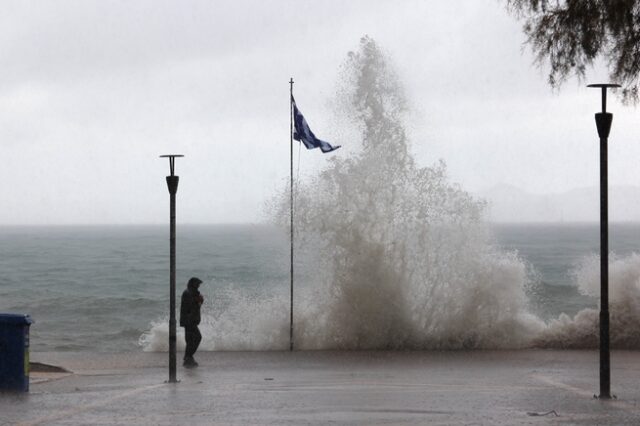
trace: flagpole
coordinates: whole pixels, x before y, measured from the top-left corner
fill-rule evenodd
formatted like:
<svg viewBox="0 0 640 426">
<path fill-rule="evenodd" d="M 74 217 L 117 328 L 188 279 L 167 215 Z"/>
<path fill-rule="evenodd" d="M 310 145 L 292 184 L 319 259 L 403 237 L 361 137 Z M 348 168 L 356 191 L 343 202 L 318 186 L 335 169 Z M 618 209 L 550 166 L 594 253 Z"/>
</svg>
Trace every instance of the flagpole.
<svg viewBox="0 0 640 426">
<path fill-rule="evenodd" d="M 294 78 L 290 78 L 290 85 L 290 343 L 289 347 L 290 351 L 293 351 L 293 297 L 294 267 L 293 263 L 294 257 L 294 215 L 293 205 L 294 201 L 293 190 L 293 104 L 292 99 Z"/>
</svg>

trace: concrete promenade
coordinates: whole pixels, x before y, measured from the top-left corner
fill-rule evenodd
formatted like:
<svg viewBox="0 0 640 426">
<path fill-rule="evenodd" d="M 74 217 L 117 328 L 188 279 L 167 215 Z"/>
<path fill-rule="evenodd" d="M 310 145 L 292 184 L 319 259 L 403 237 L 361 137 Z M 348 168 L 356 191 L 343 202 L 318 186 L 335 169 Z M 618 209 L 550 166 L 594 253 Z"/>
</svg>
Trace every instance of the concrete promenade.
<svg viewBox="0 0 640 426">
<path fill-rule="evenodd" d="M 100 354 L 80 353 L 31 353 L 32 361 L 65 367 L 70 373 L 32 372 L 30 394 L 0 394 L 0 425 L 362 425 L 640 425 L 640 352 L 616 351 L 612 353 L 612 392 L 618 396 L 617 400 L 603 401 L 592 398 L 598 391 L 598 351 L 568 351 L 524 350 L 520 351 L 419 352 L 205 352 L 196 354 L 201 367 L 193 370 L 178 369 L 179 384 L 168 384 L 167 353 Z"/>
</svg>

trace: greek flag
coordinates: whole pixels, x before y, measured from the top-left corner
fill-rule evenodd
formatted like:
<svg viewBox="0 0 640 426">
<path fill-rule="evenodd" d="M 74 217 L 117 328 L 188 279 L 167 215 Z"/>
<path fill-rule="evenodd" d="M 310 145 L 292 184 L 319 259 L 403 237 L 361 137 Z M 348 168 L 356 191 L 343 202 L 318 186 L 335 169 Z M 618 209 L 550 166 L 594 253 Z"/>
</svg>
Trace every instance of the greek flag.
<svg viewBox="0 0 640 426">
<path fill-rule="evenodd" d="M 291 100 L 293 106 L 294 124 L 294 130 L 293 137 L 294 139 L 303 143 L 307 149 L 320 148 L 323 153 L 328 153 L 341 147 L 339 146 L 333 146 L 326 142 L 317 138 L 311 130 L 304 117 L 298 108 L 292 95 Z"/>
</svg>

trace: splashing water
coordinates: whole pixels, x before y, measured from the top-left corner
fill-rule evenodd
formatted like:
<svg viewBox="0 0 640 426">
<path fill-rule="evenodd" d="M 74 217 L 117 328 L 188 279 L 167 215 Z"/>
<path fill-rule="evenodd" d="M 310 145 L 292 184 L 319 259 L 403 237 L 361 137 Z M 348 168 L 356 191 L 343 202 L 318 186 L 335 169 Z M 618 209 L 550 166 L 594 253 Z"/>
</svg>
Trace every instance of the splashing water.
<svg viewBox="0 0 640 426">
<path fill-rule="evenodd" d="M 636 254 L 623 258 L 619 258 L 615 255 L 611 256 L 609 270 L 610 345 L 614 348 L 621 349 L 640 349 L 640 255 Z M 570 348 L 574 349 L 599 348 L 599 310 L 593 309 L 584 309 L 572 318 L 562 313 L 558 319 L 551 321 L 548 326 L 533 342 L 537 346 L 550 348 Z M 600 256 L 590 256 L 582 261 L 575 270 L 574 277 L 581 293 L 593 296 L 600 296 Z"/>
<path fill-rule="evenodd" d="M 401 86 L 374 40 L 364 37 L 357 52 L 350 52 L 343 68 L 335 105 L 345 134 L 358 136 L 343 142 L 353 155 L 345 156 L 346 148 L 331 156 L 324 171 L 296 188 L 296 277 L 295 342 L 297 349 L 498 349 L 531 347 L 594 348 L 598 343 L 598 310 L 585 309 L 572 318 L 564 314 L 546 324 L 528 310 L 527 292 L 532 275 L 518 255 L 498 249 L 483 220 L 484 204 L 448 180 L 444 161 L 423 168 L 414 162 L 403 124 L 407 104 Z M 289 347 L 288 297 L 257 298 L 235 289 L 228 306 L 211 308 L 203 314 L 203 350 L 280 350 Z M 611 261 L 611 341 L 613 347 L 640 348 L 640 255 Z M 588 258 L 576 269 L 575 279 L 582 294 L 599 295 L 599 264 L 597 258 Z M 140 344 L 148 351 L 167 351 L 168 325 L 164 318 L 141 337 Z M 271 213 L 276 221 L 288 230 L 289 210 L 288 191 L 274 197 Z"/>
<path fill-rule="evenodd" d="M 287 303 L 283 299 L 257 294 L 229 284 L 219 285 L 214 281 L 204 283 L 200 289 L 206 297 L 202 310 L 202 322 L 199 327 L 203 336 L 199 350 L 212 351 L 251 350 L 271 350 L 284 348 L 289 336 Z M 168 352 L 168 337 L 169 333 L 168 318 L 163 318 L 152 323 L 149 330 L 140 336 L 139 344 L 145 351 L 156 352 Z M 177 351 L 183 351 L 185 347 L 183 328 L 177 327 Z M 215 289 L 215 294 L 209 294 L 210 289 Z"/>
<path fill-rule="evenodd" d="M 361 145 L 353 157 L 333 156 L 327 169 L 302 187 L 296 200 L 297 241 L 306 270 L 314 300 L 297 319 L 299 334 L 296 341 L 303 348 L 381 349 L 386 348 L 493 348 L 526 346 L 532 335 L 543 328 L 543 323 L 527 312 L 524 288 L 527 281 L 524 264 L 513 254 L 502 253 L 492 245 L 482 218 L 484 204 L 447 180 L 445 163 L 441 161 L 431 167 L 420 167 L 414 162 L 403 125 L 406 103 L 401 87 L 374 41 L 363 37 L 358 52 L 350 53 L 343 71 L 343 83 L 337 101 L 340 115 L 353 118 L 350 125 L 360 133 Z M 286 221 L 288 204 L 283 200 L 278 211 L 282 222 Z"/>
</svg>

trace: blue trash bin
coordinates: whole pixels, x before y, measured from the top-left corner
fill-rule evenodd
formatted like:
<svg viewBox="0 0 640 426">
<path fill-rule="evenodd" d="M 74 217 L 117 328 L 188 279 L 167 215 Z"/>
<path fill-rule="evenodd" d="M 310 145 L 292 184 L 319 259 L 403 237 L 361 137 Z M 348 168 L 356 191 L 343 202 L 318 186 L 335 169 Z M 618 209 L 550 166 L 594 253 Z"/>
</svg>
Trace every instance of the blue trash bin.
<svg viewBox="0 0 640 426">
<path fill-rule="evenodd" d="M 17 391 L 28 392 L 29 388 L 29 327 L 33 322 L 29 315 L 15 314 L 0 314 L 0 391 Z"/>
</svg>

